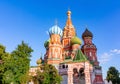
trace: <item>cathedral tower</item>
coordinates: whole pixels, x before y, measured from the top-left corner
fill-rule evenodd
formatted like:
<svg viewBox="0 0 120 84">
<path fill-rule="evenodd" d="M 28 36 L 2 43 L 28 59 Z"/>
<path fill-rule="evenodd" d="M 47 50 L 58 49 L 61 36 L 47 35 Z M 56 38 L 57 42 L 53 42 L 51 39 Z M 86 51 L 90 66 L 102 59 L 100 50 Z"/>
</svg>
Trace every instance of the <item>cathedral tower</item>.
<svg viewBox="0 0 120 84">
<path fill-rule="evenodd" d="M 87 28 L 82 35 L 82 36 L 84 43 L 84 44 L 81 49 L 85 55 L 86 55 L 89 60 L 93 65 L 94 75 L 93 74 L 91 75 L 94 79 L 92 81 L 93 84 L 103 84 L 102 71 L 102 69 L 100 65 L 99 67 L 99 63 L 97 59 L 97 48 L 96 47 L 92 42 L 93 35 Z"/>
<path fill-rule="evenodd" d="M 62 30 L 59 28 L 61 27 L 59 27 L 57 25 L 53 26 L 53 27 L 49 29 L 50 39 L 49 45 L 48 48 L 49 48 L 48 51 L 47 63 L 50 64 L 55 65 L 55 66 L 59 64 L 62 58 L 62 44 L 61 44 Z"/>
<path fill-rule="evenodd" d="M 67 18 L 68 16 L 66 23 L 65 28 L 64 26 L 63 34 L 62 43 L 65 50 L 66 50 L 70 49 L 71 45 L 70 41 L 72 37 L 73 38 L 76 34 L 73 24 L 72 26 L 71 15 L 71 11 L 68 11 L 67 14 Z"/>
<path fill-rule="evenodd" d="M 96 46 L 92 43 L 93 34 L 86 28 L 86 29 L 82 35 L 82 38 L 84 42 L 84 44 L 81 49 L 83 52 L 87 57 L 90 61 L 94 63 L 94 65 L 99 65 L 99 62 L 97 60 L 97 55 L 96 57 L 97 50 Z"/>
</svg>

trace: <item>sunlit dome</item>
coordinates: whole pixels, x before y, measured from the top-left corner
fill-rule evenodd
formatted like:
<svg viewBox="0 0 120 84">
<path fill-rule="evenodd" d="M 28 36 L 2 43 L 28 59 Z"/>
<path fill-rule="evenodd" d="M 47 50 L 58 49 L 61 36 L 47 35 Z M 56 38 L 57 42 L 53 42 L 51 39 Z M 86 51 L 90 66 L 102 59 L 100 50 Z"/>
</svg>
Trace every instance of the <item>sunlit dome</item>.
<svg viewBox="0 0 120 84">
<path fill-rule="evenodd" d="M 38 65 L 42 63 L 42 60 L 40 59 L 39 58 L 36 62 Z"/>
<path fill-rule="evenodd" d="M 55 25 L 53 26 L 49 29 L 49 33 L 50 35 L 53 34 L 59 34 L 62 38 L 62 30 L 59 26 Z"/>
<path fill-rule="evenodd" d="M 71 41 L 72 46 L 73 44 L 77 44 L 81 45 L 82 43 L 82 41 L 76 36 L 72 38 Z"/>
</svg>

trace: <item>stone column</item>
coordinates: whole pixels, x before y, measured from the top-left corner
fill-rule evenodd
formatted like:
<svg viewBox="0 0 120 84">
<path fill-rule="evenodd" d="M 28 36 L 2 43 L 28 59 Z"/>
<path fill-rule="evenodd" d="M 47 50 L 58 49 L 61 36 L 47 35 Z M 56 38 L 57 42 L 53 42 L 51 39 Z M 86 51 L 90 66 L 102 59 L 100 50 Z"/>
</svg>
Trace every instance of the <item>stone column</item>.
<svg viewBox="0 0 120 84">
<path fill-rule="evenodd" d="M 71 64 L 69 64 L 68 67 L 68 81 L 67 79 L 68 83 L 69 84 L 73 84 L 73 69 Z"/>
<path fill-rule="evenodd" d="M 68 81 L 67 79 L 68 83 L 69 84 L 73 84 L 73 73 L 72 72 L 68 72 Z"/>
<path fill-rule="evenodd" d="M 87 62 L 85 62 L 85 84 L 91 84 L 90 71 L 89 63 Z"/>
</svg>

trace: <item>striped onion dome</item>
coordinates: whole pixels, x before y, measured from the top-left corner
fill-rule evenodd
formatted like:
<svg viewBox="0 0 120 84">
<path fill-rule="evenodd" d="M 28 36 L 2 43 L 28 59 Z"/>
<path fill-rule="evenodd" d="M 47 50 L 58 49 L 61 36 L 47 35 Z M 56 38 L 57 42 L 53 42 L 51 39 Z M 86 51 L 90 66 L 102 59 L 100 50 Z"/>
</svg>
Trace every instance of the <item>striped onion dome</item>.
<svg viewBox="0 0 120 84">
<path fill-rule="evenodd" d="M 50 35 L 53 34 L 59 34 L 62 38 L 62 30 L 59 26 L 55 25 L 53 26 L 49 29 L 49 33 Z"/>
</svg>

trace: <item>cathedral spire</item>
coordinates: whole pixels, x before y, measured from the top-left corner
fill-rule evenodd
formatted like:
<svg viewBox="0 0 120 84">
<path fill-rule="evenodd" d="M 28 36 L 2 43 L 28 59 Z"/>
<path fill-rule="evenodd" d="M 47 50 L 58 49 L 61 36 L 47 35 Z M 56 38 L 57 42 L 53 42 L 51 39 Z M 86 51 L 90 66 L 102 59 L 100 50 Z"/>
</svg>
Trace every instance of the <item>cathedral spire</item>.
<svg viewBox="0 0 120 84">
<path fill-rule="evenodd" d="M 67 14 L 68 18 L 67 19 L 66 26 L 72 26 L 71 15 L 71 11 L 69 10 L 68 9 Z"/>
<path fill-rule="evenodd" d="M 63 31 L 63 36 L 62 40 L 63 38 L 62 42 L 63 46 L 67 49 L 71 47 L 71 41 L 70 43 L 72 37 L 73 38 L 75 35 L 76 37 L 76 34 L 74 26 L 72 25 L 71 16 L 71 11 L 69 9 L 67 12 L 67 19 L 66 24 Z"/>
</svg>

